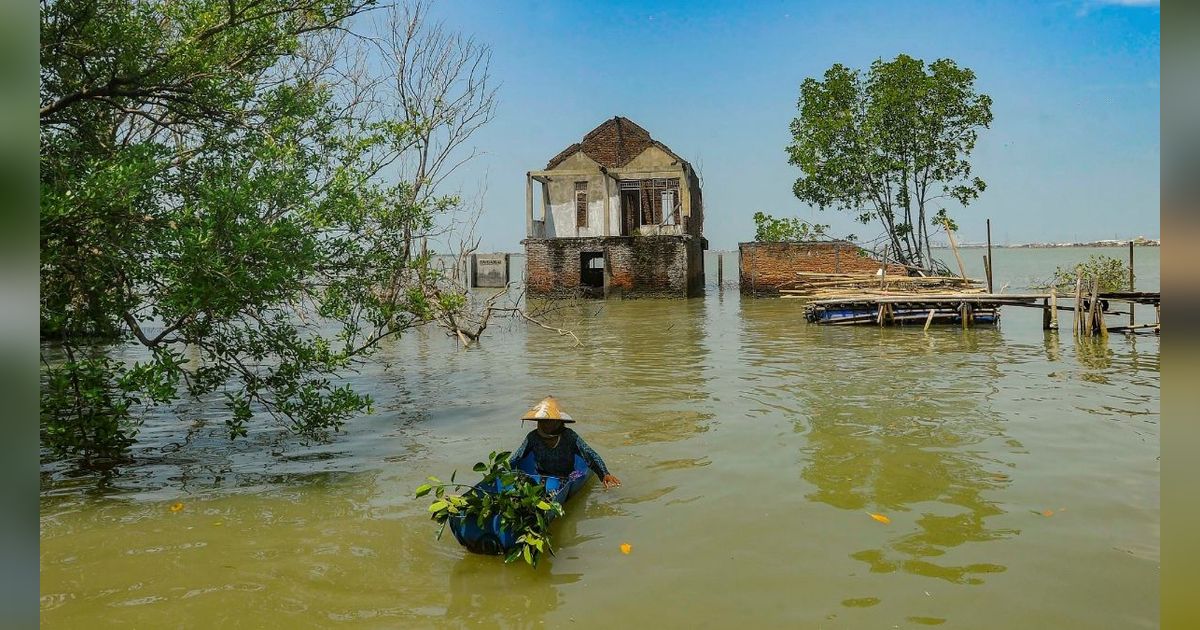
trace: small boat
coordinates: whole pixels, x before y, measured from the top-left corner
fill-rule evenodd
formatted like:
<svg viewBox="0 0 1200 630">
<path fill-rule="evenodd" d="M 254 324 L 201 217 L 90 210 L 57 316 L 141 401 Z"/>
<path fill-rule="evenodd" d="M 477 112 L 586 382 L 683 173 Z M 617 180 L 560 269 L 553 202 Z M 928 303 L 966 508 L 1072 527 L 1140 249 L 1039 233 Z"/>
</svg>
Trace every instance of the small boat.
<svg viewBox="0 0 1200 630">
<path fill-rule="evenodd" d="M 505 554 L 517 545 L 518 534 L 500 527 L 500 516 L 496 515 L 485 521 L 483 527 L 479 526 L 476 518 L 463 515 L 455 515 L 448 520 L 448 526 L 457 540 L 471 552 L 492 555 Z M 573 470 L 567 478 L 537 474 L 533 453 L 527 453 L 517 464 L 515 468 L 524 472 L 537 482 L 545 484 L 553 501 L 564 504 L 583 487 L 593 474 L 582 457 L 575 455 Z M 498 491 L 499 480 L 485 487 L 482 481 L 474 487 L 473 491 L 494 493 Z"/>
</svg>

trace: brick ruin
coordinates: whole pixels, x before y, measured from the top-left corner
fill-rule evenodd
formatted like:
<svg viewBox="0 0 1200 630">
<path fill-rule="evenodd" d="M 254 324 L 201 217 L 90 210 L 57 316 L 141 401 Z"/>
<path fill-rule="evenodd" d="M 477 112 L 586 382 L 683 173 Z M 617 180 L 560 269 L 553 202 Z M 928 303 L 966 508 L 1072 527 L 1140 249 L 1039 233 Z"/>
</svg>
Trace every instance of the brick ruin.
<svg viewBox="0 0 1200 630">
<path fill-rule="evenodd" d="M 526 172 L 526 284 L 529 296 L 583 297 L 691 297 L 701 295 L 704 284 L 702 251 L 708 247 L 703 235 L 703 201 L 699 178 L 690 164 L 629 119 L 617 116 L 607 120 L 550 160 L 545 169 Z"/>
<path fill-rule="evenodd" d="M 861 248 L 847 241 L 823 241 L 819 242 L 755 242 L 739 243 L 739 276 L 741 293 L 752 295 L 778 295 L 779 285 L 796 279 L 796 272 L 843 273 L 876 273 L 882 265 L 880 261 L 864 254 Z M 899 265 L 888 264 L 887 274 L 906 274 L 907 270 Z"/>
<path fill-rule="evenodd" d="M 583 297 L 628 298 L 662 297 L 683 298 L 700 295 L 703 291 L 704 275 L 701 246 L 696 238 L 674 236 L 641 236 L 637 237 L 608 237 L 529 239 L 524 240 L 526 256 L 526 289 L 529 295 L 544 297 Z"/>
</svg>

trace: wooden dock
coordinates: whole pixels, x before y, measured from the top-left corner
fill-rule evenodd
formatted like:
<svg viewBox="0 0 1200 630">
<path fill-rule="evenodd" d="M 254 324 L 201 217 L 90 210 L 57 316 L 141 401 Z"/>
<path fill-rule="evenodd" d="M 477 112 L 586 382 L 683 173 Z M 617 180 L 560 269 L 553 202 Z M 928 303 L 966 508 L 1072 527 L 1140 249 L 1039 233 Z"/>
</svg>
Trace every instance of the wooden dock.
<svg viewBox="0 0 1200 630">
<path fill-rule="evenodd" d="M 1102 334 L 1119 331 L 1159 331 L 1159 312 L 1160 296 L 1159 292 L 1095 292 L 1085 295 L 1080 291 L 1073 297 L 1074 305 L 1059 305 L 1060 297 L 1053 291 L 1049 293 L 974 293 L 866 294 L 808 301 L 805 307 L 805 319 L 810 322 L 828 325 L 923 325 L 926 329 L 933 323 L 969 325 L 998 324 L 1002 306 L 1038 308 L 1043 310 L 1043 329 L 1058 329 L 1058 311 L 1074 312 L 1073 328 L 1083 334 Z M 1155 305 L 1156 318 L 1153 324 L 1135 325 L 1131 316 L 1129 325 L 1107 326 L 1102 317 L 1106 315 L 1131 314 L 1133 304 Z M 1130 304 L 1130 311 L 1113 311 L 1108 308 L 1114 301 Z"/>
</svg>

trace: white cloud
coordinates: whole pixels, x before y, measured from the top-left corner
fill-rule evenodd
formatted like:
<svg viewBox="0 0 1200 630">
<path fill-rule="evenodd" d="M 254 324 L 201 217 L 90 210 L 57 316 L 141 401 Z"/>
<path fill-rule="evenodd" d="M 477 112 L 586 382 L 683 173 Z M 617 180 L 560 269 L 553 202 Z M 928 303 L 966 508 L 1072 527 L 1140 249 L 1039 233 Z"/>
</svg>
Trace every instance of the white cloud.
<svg viewBox="0 0 1200 630">
<path fill-rule="evenodd" d="M 1160 0 L 1087 0 L 1078 7 L 1076 15 L 1081 17 L 1087 15 L 1093 10 L 1099 7 L 1108 6 L 1131 7 L 1158 7 L 1160 4 Z"/>
</svg>

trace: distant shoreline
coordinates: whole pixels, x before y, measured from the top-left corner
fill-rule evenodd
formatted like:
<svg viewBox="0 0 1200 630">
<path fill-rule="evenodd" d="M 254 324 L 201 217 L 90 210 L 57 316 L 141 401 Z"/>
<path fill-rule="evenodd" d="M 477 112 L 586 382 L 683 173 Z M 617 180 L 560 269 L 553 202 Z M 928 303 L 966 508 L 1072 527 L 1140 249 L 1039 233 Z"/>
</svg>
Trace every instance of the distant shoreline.
<svg viewBox="0 0 1200 630">
<path fill-rule="evenodd" d="M 1080 247 L 1127 247 L 1131 241 L 1129 238 L 1124 240 L 1105 240 L 1086 242 L 1042 243 L 1034 243 L 1001 245 L 993 243 L 992 248 L 1057 248 Z M 1147 239 L 1139 237 L 1131 240 L 1134 245 L 1140 247 L 1161 247 L 1160 239 Z M 961 243 L 957 245 L 961 249 L 974 248 L 987 248 L 987 243 Z M 942 244 L 941 248 L 948 248 L 949 244 Z"/>
</svg>

